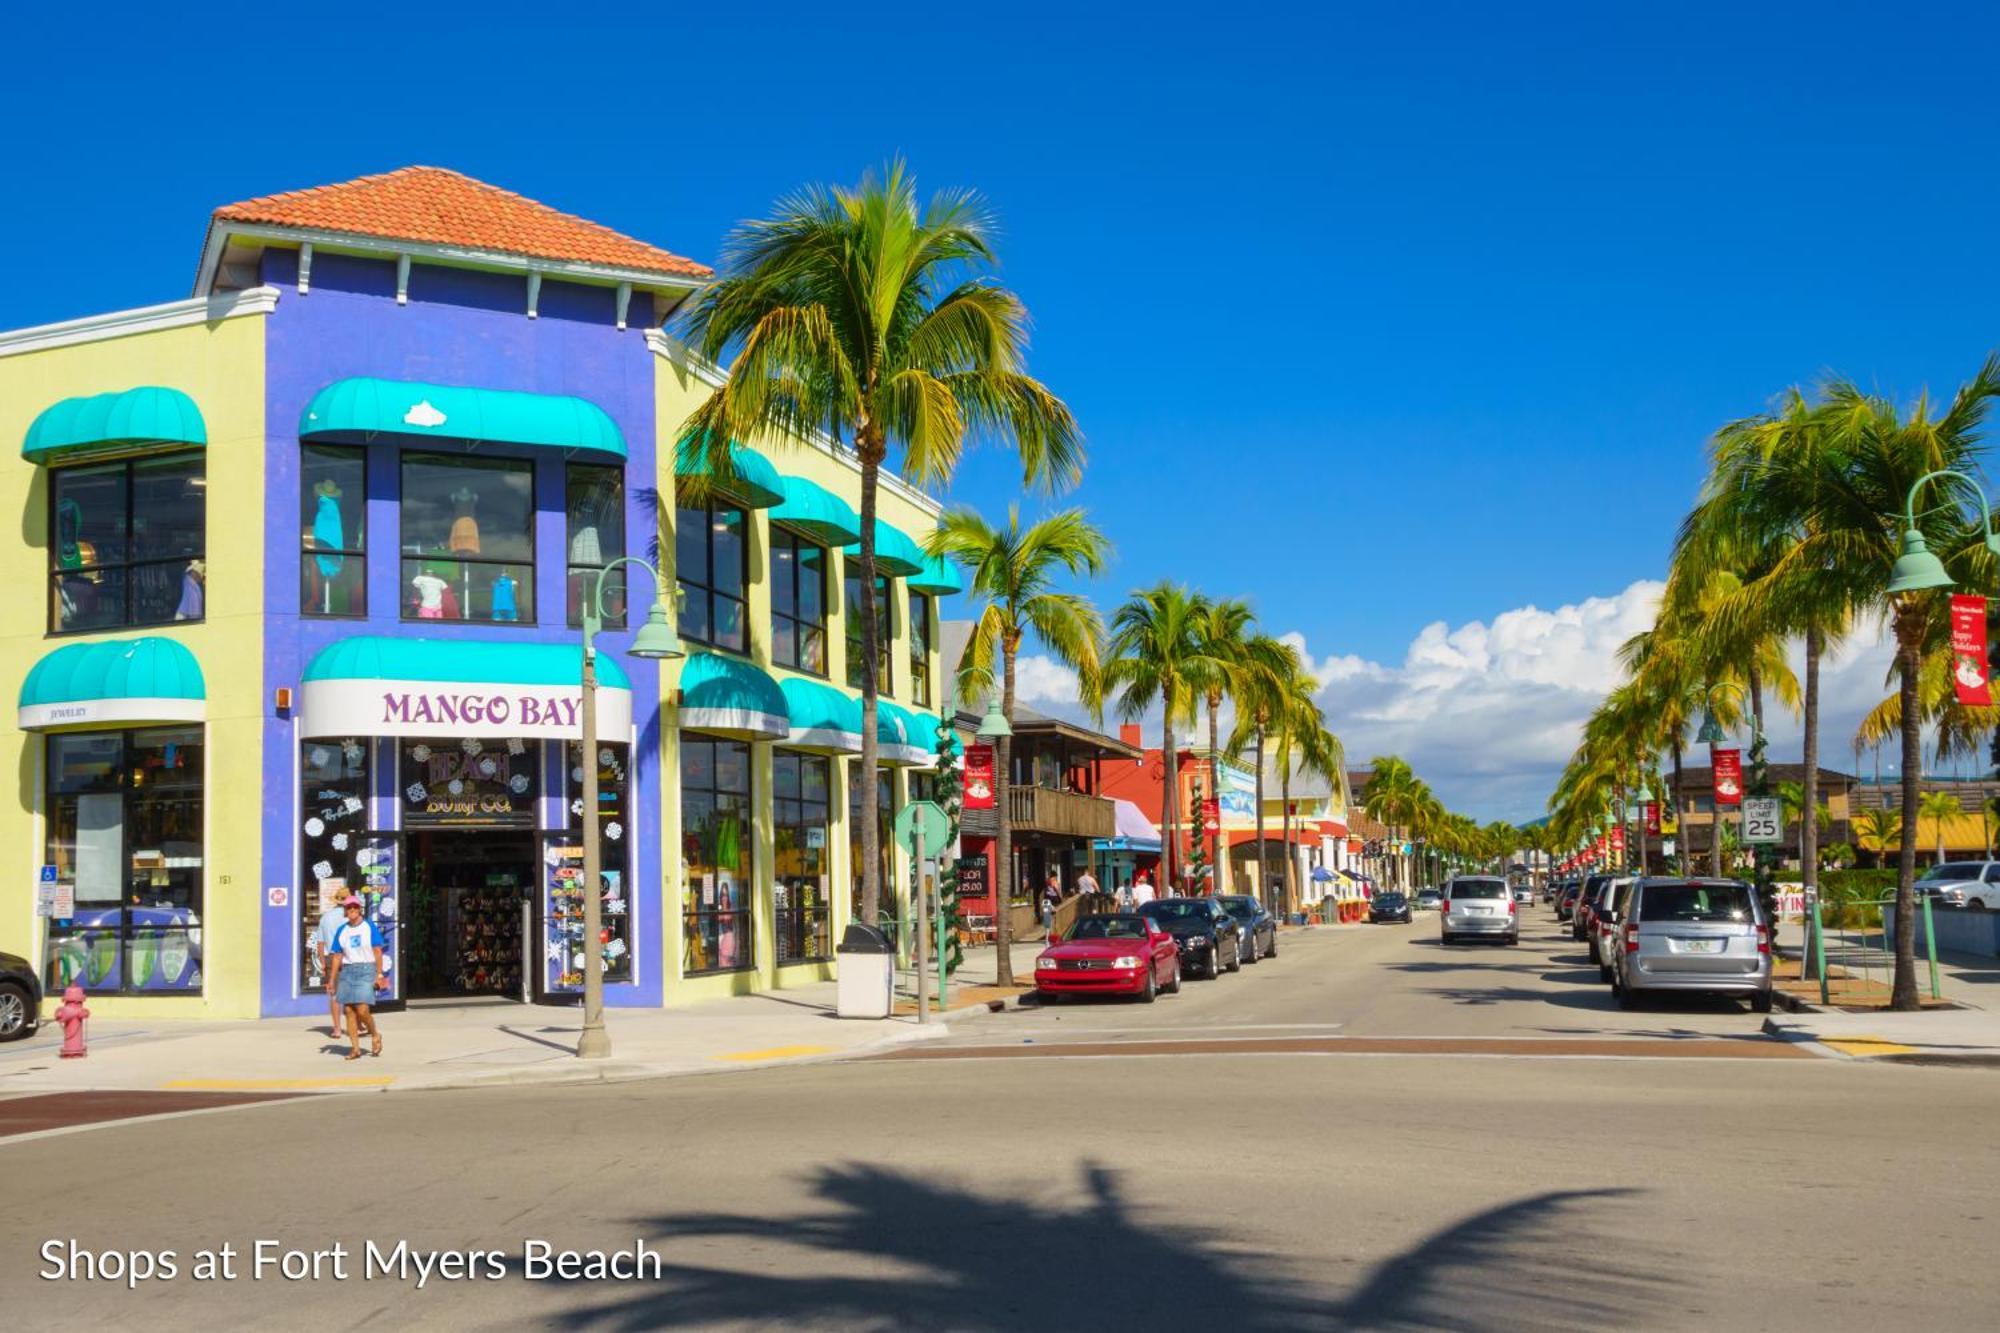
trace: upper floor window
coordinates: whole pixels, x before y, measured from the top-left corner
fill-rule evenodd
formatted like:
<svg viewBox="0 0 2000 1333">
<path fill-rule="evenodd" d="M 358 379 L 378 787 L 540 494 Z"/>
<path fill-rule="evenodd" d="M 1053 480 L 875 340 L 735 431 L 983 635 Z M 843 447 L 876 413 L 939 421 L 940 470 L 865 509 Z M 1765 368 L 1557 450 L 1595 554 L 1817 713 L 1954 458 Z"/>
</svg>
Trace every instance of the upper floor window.
<svg viewBox="0 0 2000 1333">
<path fill-rule="evenodd" d="M 748 531 L 745 510 L 722 502 L 703 505 L 679 505 L 676 522 L 676 574 L 681 595 L 679 632 L 683 638 L 740 653 L 748 651 L 746 599 Z"/>
<path fill-rule="evenodd" d="M 580 627 L 586 600 L 594 595 L 600 571 L 626 554 L 623 482 L 623 471 L 620 467 L 574 464 L 566 468 L 566 530 L 568 573 L 568 624 Z M 604 624 L 621 629 L 626 623 L 627 600 L 624 580 L 615 575 L 605 581 Z"/>
<path fill-rule="evenodd" d="M 308 616 L 357 617 L 366 615 L 366 473 L 364 449 L 351 447 L 310 444 L 303 446 L 300 479 L 301 511 L 301 612 Z"/>
<path fill-rule="evenodd" d="M 826 549 L 782 529 L 773 528 L 771 538 L 773 627 L 772 659 L 779 664 L 819 676 L 827 675 L 825 634 L 826 614 Z"/>
<path fill-rule="evenodd" d="M 403 618 L 533 624 L 535 617 L 534 488 L 531 462 L 523 460 L 407 454 L 403 457 L 401 512 Z"/>
<path fill-rule="evenodd" d="M 863 642 L 860 594 L 861 584 L 856 566 L 851 563 L 844 581 L 844 614 L 847 684 L 852 688 L 861 689 L 863 682 Z M 877 645 L 876 664 L 878 693 L 892 693 L 890 661 L 893 632 L 893 612 L 889 598 L 890 580 L 878 574 L 874 581 L 874 598 Z"/>
<path fill-rule="evenodd" d="M 57 469 L 51 472 L 50 630 L 59 633 L 204 619 L 205 595 L 205 470 L 201 453 L 184 453 Z"/>
<path fill-rule="evenodd" d="M 909 621 L 909 645 L 911 696 L 914 702 L 920 705 L 932 704 L 929 664 L 934 601 L 930 596 L 913 592 L 910 596 Z"/>
</svg>

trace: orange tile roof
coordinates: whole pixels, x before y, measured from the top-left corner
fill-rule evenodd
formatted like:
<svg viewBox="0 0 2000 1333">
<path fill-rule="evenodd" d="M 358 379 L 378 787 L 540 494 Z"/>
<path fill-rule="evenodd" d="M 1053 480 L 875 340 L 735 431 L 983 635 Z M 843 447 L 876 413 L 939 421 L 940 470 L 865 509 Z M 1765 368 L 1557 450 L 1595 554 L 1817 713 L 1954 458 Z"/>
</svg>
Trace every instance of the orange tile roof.
<svg viewBox="0 0 2000 1333">
<path fill-rule="evenodd" d="M 213 213 L 216 221 L 306 228 L 699 278 L 711 274 L 709 267 L 599 225 L 445 168 L 413 166 L 335 184 L 281 193 L 223 206 Z"/>
</svg>

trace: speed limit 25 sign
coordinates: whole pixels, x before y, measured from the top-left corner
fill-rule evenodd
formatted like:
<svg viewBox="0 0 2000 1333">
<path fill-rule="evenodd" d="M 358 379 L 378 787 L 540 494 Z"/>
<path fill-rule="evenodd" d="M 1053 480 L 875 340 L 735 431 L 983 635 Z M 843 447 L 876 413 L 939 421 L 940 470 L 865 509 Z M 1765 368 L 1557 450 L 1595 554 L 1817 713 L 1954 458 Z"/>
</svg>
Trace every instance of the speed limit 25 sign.
<svg viewBox="0 0 2000 1333">
<path fill-rule="evenodd" d="M 1747 844 L 1777 844 L 1783 841 L 1782 804 L 1779 797 L 1745 797 L 1742 803 L 1742 839 Z"/>
</svg>

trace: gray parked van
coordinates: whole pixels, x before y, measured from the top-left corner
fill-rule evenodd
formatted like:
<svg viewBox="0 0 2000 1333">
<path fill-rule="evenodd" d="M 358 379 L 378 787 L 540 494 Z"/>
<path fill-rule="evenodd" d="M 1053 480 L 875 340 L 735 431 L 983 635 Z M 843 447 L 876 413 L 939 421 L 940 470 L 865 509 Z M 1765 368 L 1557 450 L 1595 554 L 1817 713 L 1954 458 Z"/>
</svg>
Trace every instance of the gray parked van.
<svg viewBox="0 0 2000 1333">
<path fill-rule="evenodd" d="M 1615 905 L 1611 985 L 1622 1008 L 1632 1009 L 1649 996 L 1668 992 L 1703 993 L 1747 998 L 1756 1012 L 1769 1013 L 1772 1002 L 1771 934 L 1752 887 L 1740 881 L 1698 878 L 1647 878 L 1630 885 Z"/>
</svg>

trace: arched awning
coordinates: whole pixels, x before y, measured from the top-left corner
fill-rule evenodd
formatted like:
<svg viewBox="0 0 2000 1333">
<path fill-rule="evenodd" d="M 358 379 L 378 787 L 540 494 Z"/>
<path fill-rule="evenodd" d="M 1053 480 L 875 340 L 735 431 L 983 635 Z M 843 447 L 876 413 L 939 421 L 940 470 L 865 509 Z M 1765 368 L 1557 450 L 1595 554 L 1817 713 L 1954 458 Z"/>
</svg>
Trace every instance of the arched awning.
<svg viewBox="0 0 2000 1333">
<path fill-rule="evenodd" d="M 350 636 L 321 649 L 303 674 L 299 709 L 303 735 L 313 737 L 360 735 L 409 736 L 581 738 L 581 648 L 573 644 L 537 644 L 508 640 L 395 638 L 383 636 Z M 632 725 L 631 680 L 611 653 L 598 652 L 598 735 L 612 740 L 628 736 Z"/>
<path fill-rule="evenodd" d="M 929 767 L 936 761 L 935 740 L 936 719 L 932 717 L 927 725 L 922 719 L 931 715 L 914 713 L 887 699 L 877 698 L 879 762 L 890 765 L 904 767 Z"/>
<path fill-rule="evenodd" d="M 785 743 L 793 748 L 840 754 L 858 754 L 862 747 L 861 706 L 858 700 L 829 684 L 800 677 L 785 677 L 779 682 L 791 725 Z"/>
<path fill-rule="evenodd" d="M 494 443 L 627 457 L 627 446 L 616 424 L 601 406 L 579 397 L 363 377 L 336 380 L 315 394 L 300 417 L 299 438 L 363 444 L 382 435 L 467 444 Z"/>
<path fill-rule="evenodd" d="M 169 638 L 150 637 L 71 644 L 49 652 L 29 671 L 19 692 L 17 725 L 23 730 L 44 730 L 71 726 L 195 722 L 206 720 L 205 681 L 197 659 L 187 647 Z"/>
<path fill-rule="evenodd" d="M 876 560 L 877 572 L 882 575 L 905 578 L 923 573 L 926 557 L 914 541 L 898 529 L 878 519 L 876 523 Z M 860 550 L 858 540 L 842 548 L 849 560 L 859 560 Z"/>
<path fill-rule="evenodd" d="M 681 668 L 680 681 L 679 725 L 684 729 L 699 730 L 755 740 L 781 740 L 789 737 L 791 724 L 784 691 L 773 677 L 746 660 L 708 652 L 691 653 Z"/>
<path fill-rule="evenodd" d="M 955 594 L 963 590 L 963 580 L 956 566 L 944 557 L 926 557 L 923 570 L 917 574 L 908 577 L 909 591 L 937 595 Z"/>
<path fill-rule="evenodd" d="M 786 498 L 783 479 L 773 465 L 760 453 L 739 443 L 732 443 L 729 452 L 736 475 L 717 479 L 713 483 L 716 489 L 742 502 L 749 508 L 768 509 L 781 504 Z M 676 476 L 706 480 L 709 476 L 708 461 L 704 453 L 692 459 L 676 457 Z"/>
<path fill-rule="evenodd" d="M 120 391 L 64 399 L 44 409 L 34 418 L 23 440 L 22 457 L 40 465 L 56 459 L 101 452 L 122 451 L 148 445 L 206 446 L 206 424 L 193 399 L 183 391 L 165 386 L 142 386 Z"/>
<path fill-rule="evenodd" d="M 770 510 L 769 517 L 774 523 L 782 523 L 828 546 L 839 546 L 859 541 L 860 522 L 852 507 L 834 493 L 805 478 L 783 474 L 780 479 L 784 495 L 783 501 Z"/>
</svg>

